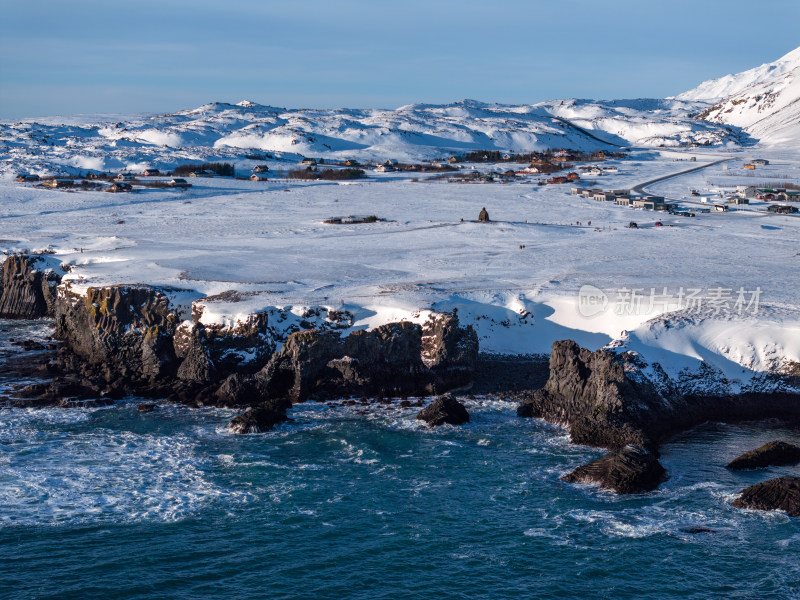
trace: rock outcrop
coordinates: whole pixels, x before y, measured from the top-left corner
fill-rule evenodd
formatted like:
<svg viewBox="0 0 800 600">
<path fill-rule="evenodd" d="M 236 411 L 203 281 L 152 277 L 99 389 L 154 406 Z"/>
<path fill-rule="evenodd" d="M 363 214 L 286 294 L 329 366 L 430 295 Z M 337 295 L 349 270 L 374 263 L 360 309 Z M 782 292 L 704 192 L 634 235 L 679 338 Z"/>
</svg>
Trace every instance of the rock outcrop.
<svg viewBox="0 0 800 600">
<path fill-rule="evenodd" d="M 793 465 L 800 462 L 800 447 L 781 441 L 772 441 L 756 449 L 743 454 L 732 461 L 726 467 L 732 470 L 739 470 L 756 469 L 771 466 Z"/>
<path fill-rule="evenodd" d="M 749 487 L 742 491 L 740 497 L 733 502 L 733 506 L 740 508 L 763 510 L 785 510 L 789 516 L 795 517 L 800 516 L 800 477 L 792 477 L 786 476 L 759 483 Z"/>
<path fill-rule="evenodd" d="M 598 482 L 602 487 L 610 489 L 622 494 L 640 493 L 650 491 L 658 487 L 665 478 L 665 470 L 652 452 L 637 446 L 630 445 L 577 468 L 571 473 L 562 477 L 563 481 L 586 483 Z"/>
<path fill-rule="evenodd" d="M 452 313 L 434 316 L 423 325 L 421 344 L 422 362 L 435 374 L 434 386 L 436 390 L 444 390 L 471 385 L 478 364 L 479 346 L 477 333 L 472 326 L 461 327 L 456 311 Z"/>
<path fill-rule="evenodd" d="M 105 381 L 112 388 L 130 387 L 134 391 L 152 392 L 157 393 L 167 390 L 170 382 L 174 379 L 179 366 L 173 343 L 178 318 L 162 290 L 144 286 L 115 286 L 101 288 L 88 288 L 83 295 L 72 294 L 68 289 L 61 289 L 55 307 L 56 337 L 63 342 L 62 364 L 65 369 Z"/>
<path fill-rule="evenodd" d="M 667 436 L 710 420 L 734 420 L 800 416 L 800 403 L 795 393 L 744 393 L 736 395 L 705 396 L 680 393 L 674 385 L 656 385 L 645 373 L 645 364 L 633 352 L 618 353 L 604 349 L 593 352 L 579 347 L 575 342 L 568 340 L 553 343 L 550 359 L 550 375 L 545 386 L 524 398 L 518 409 L 519 416 L 541 418 L 568 426 L 572 440 L 577 443 L 618 449 L 630 443 L 654 450 Z"/>
<path fill-rule="evenodd" d="M 539 418 L 568 426 L 572 442 L 618 450 L 633 445 L 655 453 L 660 443 L 670 435 L 709 420 L 733 420 L 781 417 L 797 418 L 800 414 L 800 403 L 795 393 L 744 393 L 736 395 L 705 396 L 680 393 L 675 385 L 661 380 L 657 386 L 645 373 L 655 373 L 658 369 L 651 369 L 635 354 L 628 352 L 620 353 L 604 349 L 594 352 L 581 348 L 573 340 L 554 342 L 550 358 L 550 375 L 544 387 L 524 396 L 517 412 L 519 416 Z"/>
<path fill-rule="evenodd" d="M 265 432 L 271 430 L 274 426 L 283 422 L 288 419 L 285 406 L 280 403 L 267 403 L 249 408 L 241 414 L 234 417 L 226 428 L 233 433 L 240 434 L 248 434 Z"/>
<path fill-rule="evenodd" d="M 35 319 L 44 317 L 53 316 L 56 297 L 56 290 L 61 278 L 55 271 L 46 267 L 44 257 L 33 255 L 11 255 L 5 260 L 0 268 L 0 318 L 17 319 Z"/>
<path fill-rule="evenodd" d="M 410 322 L 389 323 L 368 331 L 361 330 L 344 337 L 332 330 L 305 330 L 290 334 L 280 350 L 272 354 L 274 344 L 268 328 L 267 313 L 260 313 L 233 328 L 203 325 L 197 314 L 192 322 L 181 324 L 165 290 L 146 286 L 117 286 L 90 288 L 80 295 L 63 286 L 55 304 L 56 336 L 63 343 L 59 361 L 65 372 L 79 374 L 108 393 L 127 393 L 162 396 L 190 405 L 251 406 L 270 400 L 288 400 L 296 404 L 312 397 L 425 395 L 471 384 L 478 355 L 477 335 L 471 327 L 461 328 L 455 315 L 441 315 L 423 327 Z"/>
<path fill-rule="evenodd" d="M 288 397 L 295 403 L 304 401 L 313 395 L 321 398 L 352 395 L 425 395 L 470 384 L 478 357 L 477 337 L 473 329 L 460 327 L 455 316 L 447 316 L 425 328 L 410 322 L 389 323 L 370 330 L 355 331 L 343 339 L 337 332 L 310 330 L 291 334 L 282 348 L 257 375 L 265 383 L 269 397 Z"/>
<path fill-rule="evenodd" d="M 470 418 L 469 414 L 464 405 L 457 401 L 455 397 L 451 394 L 446 394 L 435 399 L 431 404 L 420 411 L 416 418 L 424 421 L 429 425 L 433 427 L 445 424 L 460 425 L 469 422 Z"/>
<path fill-rule="evenodd" d="M 631 368 L 630 357 L 603 350 L 592 352 L 569 340 L 553 343 L 550 359 L 550 376 L 544 387 L 525 399 L 518 409 L 518 416 L 540 418 L 569 426 L 572 440 L 576 443 L 619 449 L 629 444 L 653 448 L 655 444 L 651 430 L 643 426 L 657 421 L 656 414 L 661 414 L 666 401 L 655 388 L 645 380 L 635 380 L 628 375 Z"/>
</svg>

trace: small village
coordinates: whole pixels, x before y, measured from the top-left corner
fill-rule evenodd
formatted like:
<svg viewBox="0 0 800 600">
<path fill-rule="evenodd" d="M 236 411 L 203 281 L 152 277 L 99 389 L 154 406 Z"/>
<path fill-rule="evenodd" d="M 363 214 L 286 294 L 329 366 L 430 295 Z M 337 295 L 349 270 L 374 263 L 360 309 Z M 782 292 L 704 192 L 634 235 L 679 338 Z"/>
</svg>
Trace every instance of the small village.
<svg viewBox="0 0 800 600">
<path fill-rule="evenodd" d="M 183 190 L 193 187 L 190 179 L 220 177 L 256 182 L 304 180 L 309 181 L 336 181 L 368 178 L 367 169 L 378 175 L 411 174 L 413 182 L 477 184 L 518 183 L 542 186 L 573 184 L 570 190 L 571 195 L 626 208 L 659 211 L 678 216 L 693 217 L 698 213 L 727 212 L 750 204 L 752 200 L 770 203 L 761 210 L 777 214 L 795 214 L 799 207 L 782 202 L 800 203 L 800 190 L 787 187 L 761 187 L 754 185 L 739 185 L 725 193 L 702 194 L 693 188 L 686 199 L 673 199 L 646 193 L 637 194 L 628 189 L 596 187 L 597 178 L 619 176 L 620 168 L 616 165 L 606 166 L 601 163 L 611 159 L 622 160 L 628 156 L 625 152 L 606 153 L 601 151 L 589 153 L 561 149 L 552 151 L 521 154 L 501 153 L 497 151 L 477 151 L 423 163 L 405 163 L 392 159 L 370 165 L 351 159 L 335 161 L 302 157 L 294 162 L 296 166 L 271 170 L 266 161 L 249 168 L 249 174 L 238 173 L 231 163 L 219 162 L 179 165 L 170 172 L 148 167 L 139 172 L 99 173 L 89 172 L 81 176 L 43 176 L 25 173 L 18 174 L 14 181 L 39 187 L 65 191 L 101 191 L 109 193 L 129 193 L 141 188 Z M 741 168 L 749 172 L 769 165 L 769 160 L 757 158 L 744 163 Z M 340 224 L 344 223 L 375 222 L 361 217 L 334 217 L 327 222 Z M 245 158 L 262 161 L 274 159 L 272 155 L 254 154 Z M 483 164 L 490 166 L 489 170 L 480 169 Z"/>
</svg>

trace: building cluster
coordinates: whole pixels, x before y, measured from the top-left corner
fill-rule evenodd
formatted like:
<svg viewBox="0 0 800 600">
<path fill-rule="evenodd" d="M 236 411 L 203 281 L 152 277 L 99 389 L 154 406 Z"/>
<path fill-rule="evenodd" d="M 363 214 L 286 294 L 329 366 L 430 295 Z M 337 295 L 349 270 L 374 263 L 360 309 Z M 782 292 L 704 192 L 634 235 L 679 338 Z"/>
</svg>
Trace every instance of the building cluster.
<svg viewBox="0 0 800 600">
<path fill-rule="evenodd" d="M 609 190 L 604 190 L 597 188 L 587 188 L 573 187 L 570 192 L 574 195 L 580 195 L 586 198 L 603 202 L 613 202 L 618 206 L 624 206 L 632 208 L 641 208 L 651 210 L 666 210 L 665 198 L 663 196 L 645 195 L 634 196 L 629 189 Z"/>
<path fill-rule="evenodd" d="M 41 177 L 37 175 L 25 174 L 16 175 L 15 181 L 21 183 L 36 183 L 41 187 L 56 189 L 78 188 L 82 190 L 96 190 L 110 193 L 131 192 L 134 185 L 143 187 L 180 188 L 192 187 L 184 178 L 172 178 L 168 181 L 144 182 L 138 179 L 136 174 L 129 172 L 122 172 L 115 175 L 91 173 L 82 178 L 58 176 Z M 164 175 L 156 169 L 146 169 L 139 176 L 144 177 L 151 177 Z"/>
</svg>

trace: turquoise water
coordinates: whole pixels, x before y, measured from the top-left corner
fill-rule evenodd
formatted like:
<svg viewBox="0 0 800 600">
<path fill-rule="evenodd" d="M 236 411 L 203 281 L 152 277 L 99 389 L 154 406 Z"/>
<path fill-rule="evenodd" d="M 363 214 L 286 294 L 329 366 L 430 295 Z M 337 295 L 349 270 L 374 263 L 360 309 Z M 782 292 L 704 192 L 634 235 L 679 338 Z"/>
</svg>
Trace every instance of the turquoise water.
<svg viewBox="0 0 800 600">
<path fill-rule="evenodd" d="M 708 425 L 682 435 L 663 448 L 662 460 L 671 477 L 656 493 L 623 498 L 593 487 L 561 483 L 557 477 L 603 452 L 569 444 L 563 429 L 516 416 L 513 404 L 482 399 L 466 402 L 473 418 L 470 425 L 429 430 L 414 419 L 414 412 L 381 405 L 362 415 L 355 408 L 307 403 L 293 410 L 294 421 L 269 434 L 234 436 L 224 432 L 232 411 L 165 406 L 141 415 L 133 401 L 102 409 L 4 410 L 0 420 L 0 598 L 171 598 L 393 598 L 789 598 L 800 594 L 800 521 L 775 512 L 741 511 L 728 504 L 743 487 L 772 476 L 799 473 L 794 467 L 735 474 L 722 466 L 740 452 L 777 437 L 800 443 L 800 434 L 774 424 Z M 689 527 L 709 527 L 713 533 L 690 534 Z"/>
</svg>

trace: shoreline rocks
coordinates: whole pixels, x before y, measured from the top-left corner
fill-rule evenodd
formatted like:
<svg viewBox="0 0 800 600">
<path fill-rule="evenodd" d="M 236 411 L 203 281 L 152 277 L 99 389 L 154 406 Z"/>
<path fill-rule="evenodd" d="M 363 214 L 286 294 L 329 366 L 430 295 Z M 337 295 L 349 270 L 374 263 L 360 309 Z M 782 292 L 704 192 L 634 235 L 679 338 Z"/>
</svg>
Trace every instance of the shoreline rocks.
<svg viewBox="0 0 800 600">
<path fill-rule="evenodd" d="M 622 449 L 613 452 L 579 467 L 569 474 L 562 477 L 563 481 L 574 483 L 599 483 L 602 487 L 610 489 L 621 494 L 644 493 L 655 489 L 666 479 L 666 472 L 654 454 L 644 448 L 632 445 L 628 445 Z"/>
<path fill-rule="evenodd" d="M 461 425 L 470 421 L 470 416 L 464 405 L 457 401 L 455 397 L 451 394 L 446 394 L 437 398 L 429 405 L 421 410 L 417 415 L 416 419 L 425 421 L 429 426 L 434 427 L 445 424 L 456 425 Z"/>
<path fill-rule="evenodd" d="M 368 331 L 359 329 L 344 337 L 337 331 L 342 325 L 336 320 L 334 329 L 307 329 L 290 334 L 278 352 L 266 311 L 252 316 L 230 328 L 200 323 L 201 305 L 190 324 L 182 324 L 166 290 L 146 285 L 121 285 L 91 288 L 80 294 L 72 292 L 68 283 L 59 286 L 60 278 L 54 271 L 37 269 L 42 257 L 14 255 L 2 264 L 0 302 L 6 318 L 29 318 L 49 316 L 55 319 L 55 337 L 59 342 L 55 372 L 88 397 L 119 397 L 126 394 L 160 397 L 189 405 L 251 406 L 267 401 L 289 399 L 292 403 L 343 396 L 423 396 L 471 385 L 478 359 L 478 337 L 472 326 L 462 327 L 455 313 L 436 315 L 423 325 L 407 322 L 389 323 Z M 30 402 L 36 406 L 57 403 L 60 385 L 54 384 Z"/>
<path fill-rule="evenodd" d="M 660 443 L 673 434 L 710 420 L 730 421 L 776 417 L 797 418 L 800 413 L 800 398 L 794 393 L 746 393 L 735 395 L 707 396 L 681 394 L 674 384 L 658 380 L 658 385 L 645 373 L 657 373 L 657 368 L 646 369 L 647 365 L 636 355 L 630 352 L 620 353 L 604 349 L 593 352 L 582 348 L 570 339 L 553 343 L 549 364 L 550 374 L 543 388 L 524 395 L 517 412 L 520 417 L 539 418 L 569 427 L 571 440 L 575 443 L 604 447 L 616 452 L 629 445 L 634 445 L 656 454 Z"/>
<path fill-rule="evenodd" d="M 261 433 L 269 431 L 279 424 L 288 420 L 287 411 L 287 404 L 279 402 L 272 402 L 254 406 L 249 408 L 239 415 L 233 418 L 227 426 L 227 428 L 231 433 L 238 434 L 246 434 Z"/>
<path fill-rule="evenodd" d="M 792 477 L 786 476 L 759 483 L 744 489 L 741 493 L 739 498 L 734 501 L 732 505 L 739 508 L 761 510 L 785 510 L 789 516 L 796 517 L 800 516 L 800 477 Z"/>
<path fill-rule="evenodd" d="M 771 466 L 776 466 L 793 465 L 800 462 L 800 447 L 779 440 L 767 443 L 758 448 L 743 454 L 732 461 L 726 467 L 731 470 L 741 470 L 756 469 Z"/>
<path fill-rule="evenodd" d="M 0 318 L 17 319 L 36 319 L 53 315 L 56 298 L 56 288 L 62 279 L 52 268 L 48 268 L 44 257 L 36 255 L 9 255 L 0 267 Z"/>
</svg>

